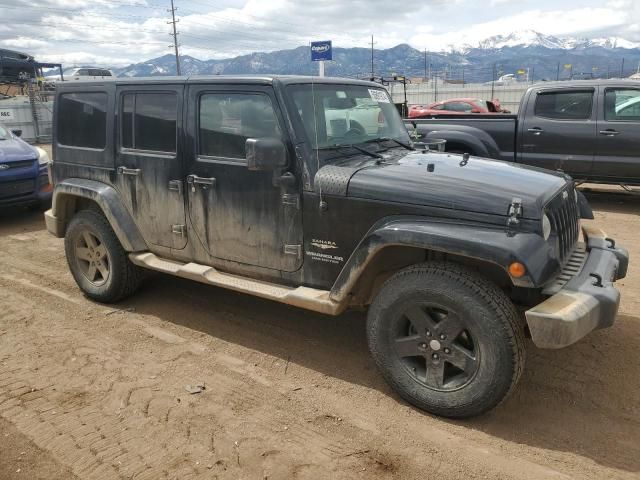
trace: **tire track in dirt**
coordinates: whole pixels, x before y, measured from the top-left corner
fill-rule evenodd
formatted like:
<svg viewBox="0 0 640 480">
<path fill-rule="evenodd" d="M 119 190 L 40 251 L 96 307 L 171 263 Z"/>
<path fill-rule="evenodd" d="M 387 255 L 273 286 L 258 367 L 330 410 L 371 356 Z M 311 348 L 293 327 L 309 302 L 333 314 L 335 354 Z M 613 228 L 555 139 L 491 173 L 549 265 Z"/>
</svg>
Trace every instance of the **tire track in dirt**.
<svg viewBox="0 0 640 480">
<path fill-rule="evenodd" d="M 255 436 L 255 432 L 266 432 L 284 437 L 266 458 L 283 457 L 282 452 L 291 452 L 292 444 L 305 447 L 305 466 L 298 468 L 296 462 L 288 461 L 292 469 L 288 474 L 305 475 L 319 467 L 341 471 L 354 464 L 364 464 L 362 472 L 366 472 L 367 467 L 396 475 L 400 465 L 404 463 L 401 455 L 385 452 L 381 447 L 373 448 L 365 441 L 378 427 L 363 417 L 356 422 L 367 427 L 365 431 L 339 417 L 323 414 L 313 416 L 305 422 L 292 421 L 291 416 L 270 407 L 270 416 L 261 415 L 265 404 L 277 405 L 287 400 L 280 394 L 274 398 L 253 392 L 265 388 L 247 378 L 242 359 L 230 363 L 228 356 L 218 354 L 219 364 L 210 371 L 223 369 L 224 374 L 202 375 L 208 385 L 215 385 L 215 390 L 206 406 L 200 405 L 197 418 L 213 418 L 218 426 L 224 425 L 223 433 L 215 432 L 214 437 L 228 439 L 230 431 L 236 433 L 231 451 L 228 447 L 230 441 L 223 441 L 227 446 L 222 464 L 228 469 L 240 468 L 245 450 L 250 449 L 250 455 L 257 453 L 257 448 L 251 445 L 261 443 Z M 156 382 L 141 386 L 139 378 L 127 383 L 121 381 L 125 371 L 145 371 L 144 362 L 136 368 L 126 365 L 126 356 L 97 355 L 93 343 L 86 343 L 91 338 L 75 339 L 68 336 L 64 339 L 75 347 L 61 353 L 58 345 L 54 351 L 41 353 L 48 358 L 62 355 L 68 384 L 61 382 L 58 389 L 66 389 L 73 400 L 58 398 L 58 408 L 64 407 L 71 412 L 98 403 L 109 413 L 120 420 L 114 424 L 104 424 L 96 431 L 88 432 L 87 436 L 105 444 L 105 449 L 81 443 L 72 431 L 69 441 L 62 442 L 70 449 L 74 447 L 81 452 L 66 453 L 74 472 L 81 477 L 100 467 L 100 471 L 129 475 L 142 474 L 151 466 L 143 461 L 144 456 L 123 456 L 128 449 L 116 435 L 116 445 L 107 440 L 122 431 L 143 429 L 154 438 L 164 439 L 161 443 L 163 449 L 158 458 L 168 459 L 169 464 L 163 472 L 175 471 L 178 457 L 168 455 L 167 451 L 182 451 L 184 456 L 193 455 L 183 447 L 191 444 L 191 432 L 198 428 L 190 425 L 184 426 L 185 418 L 183 410 L 171 404 L 179 397 L 161 396 L 155 400 L 167 407 L 164 415 L 145 421 L 144 411 L 149 411 L 154 388 L 161 388 Z M 12 285 L 33 290 L 39 295 L 51 296 L 71 304 L 66 310 L 78 317 L 96 309 L 94 305 L 80 297 L 61 295 L 49 287 L 42 287 L 28 280 L 16 281 L 17 276 L 0 275 L 0 280 L 11 281 Z M 81 384 L 95 386 L 96 378 L 110 375 L 104 371 L 104 364 L 124 364 L 111 373 L 112 383 L 97 395 L 85 394 L 79 399 L 77 390 Z M 432 430 L 428 436 L 439 435 L 449 444 L 457 444 L 469 453 L 485 457 L 490 452 L 466 447 L 450 435 Z M 135 341 L 132 354 L 149 346 L 149 337 L 156 342 L 158 337 L 146 334 L 147 339 Z M 60 432 L 78 425 L 78 417 L 69 417 L 68 423 L 57 424 Z M 440 465 L 441 474 L 446 477 L 441 460 L 428 457 L 421 467 Z M 97 462 L 86 464 L 75 464 L 93 449 Z M 556 476 L 554 471 L 531 464 L 529 467 L 548 476 Z M 147 324 L 138 318 L 127 322 L 138 329 Z M 119 433 L 130 443 L 135 443 L 143 438 Z M 11 420 L 23 411 L 14 405 L 9 414 Z M 175 434 L 168 435 L 159 428 L 163 421 Z M 143 401 L 144 396 L 133 393 L 143 391 L 151 398 Z M 179 366 L 173 365 L 173 376 L 179 372 Z M 191 360 L 180 357 L 177 364 Z M 98 306 L 98 314 L 107 309 Z M 173 342 L 168 348 L 180 347 Z M 23 272 L 27 277 L 34 272 Z M 102 341 L 102 350 L 108 346 Z M 432 449 L 433 453 L 440 453 L 438 449 Z M 21 304 L 29 301 L 23 297 Z M 234 454 L 237 464 L 233 467 Z M 105 436 L 98 440 L 95 435 Z"/>
<path fill-rule="evenodd" d="M 78 292 L 61 255 L 61 241 L 39 230 L 0 239 L 0 413 L 36 442 L 85 478 L 263 478 L 426 478 L 635 478 L 639 470 L 640 448 L 637 423 L 638 395 L 623 396 L 620 392 L 632 392 L 616 362 L 627 360 L 626 372 L 638 374 L 639 328 L 626 318 L 612 329 L 593 334 L 592 342 L 560 352 L 533 352 L 519 389 L 507 403 L 488 416 L 465 422 L 450 422 L 423 414 L 398 401 L 369 367 L 358 317 L 332 319 L 180 280 L 158 277 L 148 288 L 126 303 L 138 312 L 127 312 L 124 305 L 104 306 L 91 303 Z M 189 396 L 182 387 L 195 381 L 205 381 L 207 388 L 201 395 Z M 623 292 L 624 311 L 632 313 L 636 306 Z"/>
</svg>

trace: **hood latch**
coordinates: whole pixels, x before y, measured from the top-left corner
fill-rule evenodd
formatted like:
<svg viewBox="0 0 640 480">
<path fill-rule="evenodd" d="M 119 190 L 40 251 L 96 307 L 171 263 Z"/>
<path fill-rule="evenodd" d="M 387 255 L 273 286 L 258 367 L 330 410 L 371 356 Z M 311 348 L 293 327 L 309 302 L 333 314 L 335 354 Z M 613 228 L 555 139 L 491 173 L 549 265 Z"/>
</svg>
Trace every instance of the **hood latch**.
<svg viewBox="0 0 640 480">
<path fill-rule="evenodd" d="M 508 233 L 511 235 L 515 234 L 515 230 L 519 224 L 522 216 L 522 200 L 519 198 L 513 198 L 508 210 L 508 216 L 507 223 Z"/>
</svg>

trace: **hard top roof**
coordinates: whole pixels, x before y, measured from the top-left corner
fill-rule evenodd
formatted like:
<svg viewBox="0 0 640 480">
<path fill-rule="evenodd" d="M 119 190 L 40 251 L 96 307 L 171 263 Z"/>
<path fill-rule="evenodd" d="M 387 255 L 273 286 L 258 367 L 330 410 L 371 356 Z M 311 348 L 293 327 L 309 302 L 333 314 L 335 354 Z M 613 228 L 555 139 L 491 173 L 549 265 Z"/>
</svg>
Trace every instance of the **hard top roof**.
<svg viewBox="0 0 640 480">
<path fill-rule="evenodd" d="M 631 79 L 588 79 L 584 80 L 567 80 L 563 81 L 541 82 L 532 85 L 531 88 L 536 89 L 559 88 L 574 88 L 585 87 L 608 86 L 621 86 L 636 87 L 640 86 L 640 81 Z"/>
</svg>

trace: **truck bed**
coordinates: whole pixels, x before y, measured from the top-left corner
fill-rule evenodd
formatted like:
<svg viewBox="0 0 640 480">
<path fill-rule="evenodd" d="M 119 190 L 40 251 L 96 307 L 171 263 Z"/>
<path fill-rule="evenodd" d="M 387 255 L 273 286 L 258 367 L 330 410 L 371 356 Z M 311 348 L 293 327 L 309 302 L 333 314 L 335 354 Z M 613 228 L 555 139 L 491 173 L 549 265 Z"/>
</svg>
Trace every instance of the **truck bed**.
<svg viewBox="0 0 640 480">
<path fill-rule="evenodd" d="M 462 151 L 466 149 L 459 146 L 453 138 L 457 135 L 461 138 L 476 137 L 486 148 L 486 152 L 470 152 L 477 154 L 482 153 L 482 155 L 512 162 L 516 160 L 516 147 L 517 115 L 504 114 L 496 115 L 469 114 L 471 115 L 444 115 L 418 119 L 405 119 L 405 123 L 409 131 L 413 132 L 415 123 L 420 138 L 438 138 L 438 131 L 447 131 L 447 151 Z"/>
</svg>

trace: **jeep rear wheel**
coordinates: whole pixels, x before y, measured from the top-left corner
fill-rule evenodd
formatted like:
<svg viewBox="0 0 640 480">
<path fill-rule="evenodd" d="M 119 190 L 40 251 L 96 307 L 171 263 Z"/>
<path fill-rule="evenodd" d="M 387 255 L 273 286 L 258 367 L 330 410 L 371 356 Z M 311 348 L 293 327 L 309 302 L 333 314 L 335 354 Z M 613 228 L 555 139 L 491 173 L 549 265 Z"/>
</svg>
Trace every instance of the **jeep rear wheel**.
<svg viewBox="0 0 640 480">
<path fill-rule="evenodd" d="M 429 263 L 408 268 L 397 273 L 386 282 L 370 307 L 367 328 L 369 346 L 375 361 L 385 378 L 398 394 L 410 403 L 431 413 L 454 418 L 462 418 L 484 413 L 499 404 L 512 390 L 522 371 L 525 354 L 523 325 L 513 304 L 496 285 L 465 267 L 448 263 Z"/>
<path fill-rule="evenodd" d="M 69 267 L 76 282 L 80 288 L 88 297 L 101 302 L 109 303 L 118 301 L 132 294 L 138 287 L 141 277 L 140 269 L 131 263 L 114 232 L 106 219 L 101 213 L 91 210 L 84 210 L 75 215 L 69 224 L 65 236 L 65 251 Z"/>
</svg>

